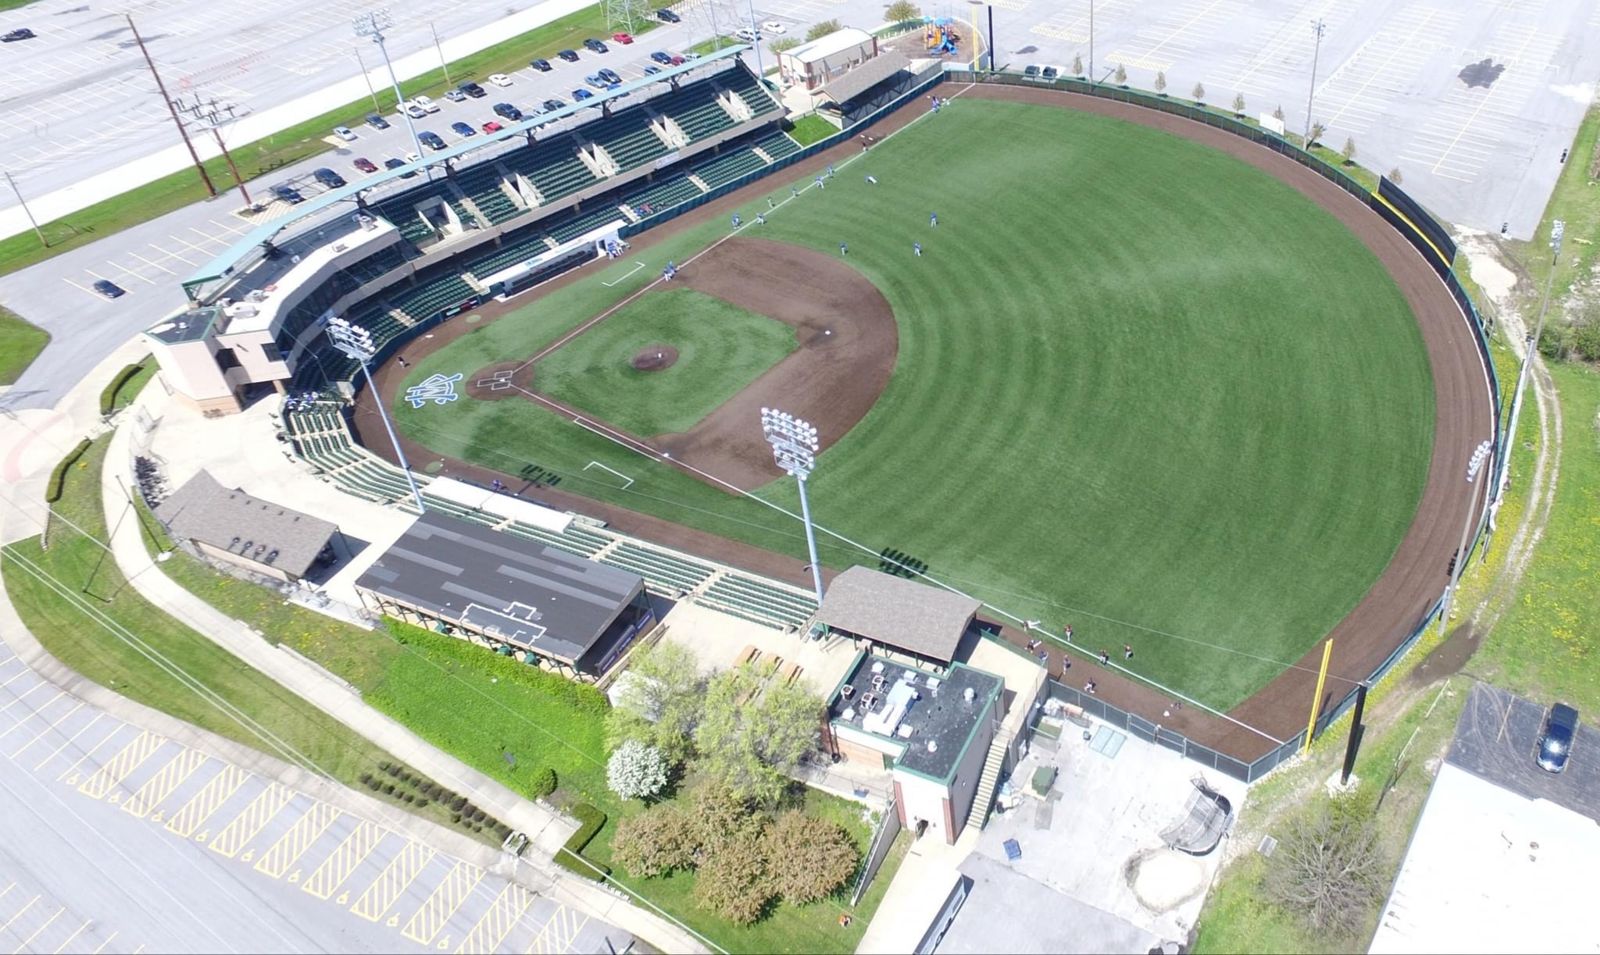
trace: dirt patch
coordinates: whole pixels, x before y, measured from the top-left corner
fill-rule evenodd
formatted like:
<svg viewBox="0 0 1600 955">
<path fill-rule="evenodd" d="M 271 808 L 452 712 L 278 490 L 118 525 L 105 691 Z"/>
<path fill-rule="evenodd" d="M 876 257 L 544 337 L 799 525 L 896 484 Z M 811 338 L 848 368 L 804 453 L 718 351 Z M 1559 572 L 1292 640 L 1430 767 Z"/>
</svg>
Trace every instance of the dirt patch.
<svg viewBox="0 0 1600 955">
<path fill-rule="evenodd" d="M 1453 630 L 1445 641 L 1431 651 L 1417 667 L 1408 674 L 1407 681 L 1414 685 L 1423 686 L 1439 681 L 1460 671 L 1479 646 L 1477 630 L 1472 623 L 1466 623 Z"/>
<path fill-rule="evenodd" d="M 478 400 L 499 400 L 516 397 L 524 397 L 524 391 L 531 389 L 534 377 L 534 367 L 518 361 L 513 360 L 500 362 L 487 366 L 466 377 L 466 392 L 468 397 Z"/>
<path fill-rule="evenodd" d="M 631 366 L 634 370 L 649 372 L 664 370 L 673 366 L 678 361 L 679 353 L 675 347 L 663 344 L 653 344 L 635 354 L 631 360 Z"/>
</svg>

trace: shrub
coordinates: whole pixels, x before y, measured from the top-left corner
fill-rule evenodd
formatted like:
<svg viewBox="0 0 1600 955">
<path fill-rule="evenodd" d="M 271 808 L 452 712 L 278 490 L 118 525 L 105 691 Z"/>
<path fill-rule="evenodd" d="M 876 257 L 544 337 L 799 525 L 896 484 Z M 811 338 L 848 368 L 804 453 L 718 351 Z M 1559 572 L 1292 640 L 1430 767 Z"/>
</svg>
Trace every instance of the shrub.
<svg viewBox="0 0 1600 955">
<path fill-rule="evenodd" d="M 694 889 L 694 896 L 698 904 L 735 924 L 746 925 L 754 922 L 762 916 L 774 895 L 773 883 L 769 875 L 765 848 L 760 840 L 737 840 L 722 846 L 698 868 Z"/>
<path fill-rule="evenodd" d="M 110 415 L 114 409 L 118 393 L 128 382 L 143 369 L 143 364 L 137 363 L 125 367 L 106 385 L 100 396 L 100 415 Z"/>
<path fill-rule="evenodd" d="M 363 785 L 370 783 L 373 778 L 372 774 L 369 772 L 364 772 L 359 776 L 359 780 Z"/>
<path fill-rule="evenodd" d="M 814 24 L 807 32 L 806 37 L 807 41 L 815 40 L 841 30 L 842 26 L 838 19 L 830 19 Z"/>
<path fill-rule="evenodd" d="M 468 802 L 466 797 L 461 795 L 456 795 L 451 801 L 451 806 L 453 810 L 460 812 L 464 810 Z"/>
<path fill-rule="evenodd" d="M 767 830 L 766 841 L 770 872 L 775 891 L 788 901 L 799 904 L 818 901 L 832 894 L 853 875 L 860 860 L 860 853 L 847 832 L 836 823 L 811 816 L 799 810 L 790 810 L 781 814 Z"/>
<path fill-rule="evenodd" d="M 457 824 L 461 822 L 462 818 L 461 814 L 458 812 L 452 812 L 451 817 L 452 824 Z"/>
<path fill-rule="evenodd" d="M 624 799 L 648 799 L 660 793 L 668 782 L 669 762 L 659 747 L 649 745 L 637 740 L 628 740 L 611 754 L 607 766 L 607 778 L 609 789 Z"/>
<path fill-rule="evenodd" d="M 691 868 L 695 865 L 700 843 L 698 827 L 686 812 L 677 806 L 661 805 L 618 823 L 612 844 L 613 860 L 631 875 L 641 878 L 657 877 L 673 871 Z"/>
<path fill-rule="evenodd" d="M 421 809 L 425 808 L 431 803 L 426 797 L 418 797 L 415 803 L 416 808 Z"/>
<path fill-rule="evenodd" d="M 47 485 L 45 498 L 47 502 L 52 504 L 57 502 L 61 499 L 64 489 L 65 478 L 69 470 L 88 450 L 93 443 L 88 439 L 83 439 L 56 466 L 52 472 Z"/>
<path fill-rule="evenodd" d="M 412 783 L 414 780 L 413 774 L 407 769 L 402 769 L 398 775 L 398 779 L 403 783 Z"/>
<path fill-rule="evenodd" d="M 414 794 L 410 792 L 406 792 L 401 795 L 402 797 L 407 804 L 415 804 L 416 798 Z"/>
<path fill-rule="evenodd" d="M 609 874 L 610 869 L 582 858 L 581 853 L 603 827 L 607 819 L 606 813 L 591 805 L 584 803 L 573 806 L 572 813 L 579 822 L 579 827 L 555 855 L 554 861 L 570 871 L 589 879 L 595 880 Z"/>
<path fill-rule="evenodd" d="M 400 766 L 386 763 L 384 766 L 384 771 L 388 773 L 391 777 L 399 777 L 402 768 Z"/>
<path fill-rule="evenodd" d="M 375 792 L 381 788 L 382 783 L 377 778 L 367 779 L 366 784 L 369 789 Z"/>
<path fill-rule="evenodd" d="M 481 808 L 475 808 L 471 814 L 472 821 L 481 823 L 486 819 L 486 812 Z"/>
<path fill-rule="evenodd" d="M 531 796 L 543 798 L 551 795 L 556 790 L 558 782 L 555 770 L 549 767 L 542 767 L 531 772 L 528 779 L 527 786 Z"/>
<path fill-rule="evenodd" d="M 393 795 L 396 790 L 396 786 L 392 783 L 385 783 L 383 786 L 383 790 L 386 795 Z"/>
</svg>

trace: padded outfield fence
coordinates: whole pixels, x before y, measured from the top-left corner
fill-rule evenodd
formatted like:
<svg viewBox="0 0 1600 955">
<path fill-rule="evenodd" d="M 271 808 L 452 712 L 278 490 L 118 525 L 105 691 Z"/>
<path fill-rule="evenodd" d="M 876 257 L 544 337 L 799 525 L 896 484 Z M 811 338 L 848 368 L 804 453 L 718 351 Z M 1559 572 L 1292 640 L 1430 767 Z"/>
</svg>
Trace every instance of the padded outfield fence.
<svg viewBox="0 0 1600 955">
<path fill-rule="evenodd" d="M 1224 112 L 1168 97 L 1069 77 L 1046 82 L 1014 73 L 974 72 L 965 68 L 946 68 L 947 80 L 1053 89 L 1135 105 L 1190 119 L 1246 139 L 1291 159 L 1344 190 L 1390 224 L 1430 265 L 1448 290 L 1472 331 L 1485 370 L 1496 424 L 1493 434 L 1496 483 L 1507 464 L 1499 423 L 1502 419 L 1502 403 L 1483 319 L 1453 270 L 1456 245 L 1445 228 L 1387 177 L 1381 178 L 1377 192 L 1283 137 Z M 1247 783 L 1256 781 L 1299 752 L 1305 744 L 1305 729 L 1250 762 L 1244 762 L 1070 686 L 1051 679 L 1048 689 L 1051 695 L 1144 740 L 1169 748 L 1192 760 Z M 1404 639 L 1367 678 L 1367 685 L 1375 684 L 1388 675 L 1442 612 L 1443 592 Z M 1323 708 L 1315 724 L 1314 739 L 1340 719 L 1354 703 L 1358 689 L 1353 686 L 1343 697 Z M 1482 543 L 1489 515 L 1486 507 L 1462 560 L 1469 560 Z"/>
</svg>

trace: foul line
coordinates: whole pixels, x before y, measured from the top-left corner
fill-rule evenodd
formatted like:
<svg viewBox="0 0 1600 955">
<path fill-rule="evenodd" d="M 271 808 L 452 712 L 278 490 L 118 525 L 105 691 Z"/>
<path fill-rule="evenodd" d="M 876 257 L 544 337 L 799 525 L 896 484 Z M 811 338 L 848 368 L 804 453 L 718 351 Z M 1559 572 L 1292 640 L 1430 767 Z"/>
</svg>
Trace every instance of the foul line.
<svg viewBox="0 0 1600 955">
<path fill-rule="evenodd" d="M 645 263 L 641 262 L 636 262 L 635 268 L 612 282 L 602 282 L 603 287 L 613 287 L 617 285 L 634 274 L 641 269 L 645 267 Z"/>
</svg>

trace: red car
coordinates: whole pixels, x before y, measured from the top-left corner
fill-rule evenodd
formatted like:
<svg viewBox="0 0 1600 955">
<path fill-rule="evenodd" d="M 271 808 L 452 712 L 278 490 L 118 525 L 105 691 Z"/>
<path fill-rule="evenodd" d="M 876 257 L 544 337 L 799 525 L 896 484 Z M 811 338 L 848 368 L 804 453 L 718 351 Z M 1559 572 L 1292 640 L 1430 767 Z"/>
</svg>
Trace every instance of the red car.
<svg viewBox="0 0 1600 955">
<path fill-rule="evenodd" d="M 685 58 L 680 54 L 673 53 L 670 58 L 671 65 L 680 65 L 685 62 Z"/>
<path fill-rule="evenodd" d="M 628 45 L 634 43 L 634 39 L 628 32 L 617 32 L 612 35 L 613 41 L 623 45 Z"/>
<path fill-rule="evenodd" d="M 354 159 L 353 164 L 360 172 L 369 174 L 378 171 L 377 165 L 365 157 Z"/>
<path fill-rule="evenodd" d="M 497 132 L 504 128 L 501 123 L 494 121 L 490 121 L 483 124 L 482 131 L 487 134 Z"/>
</svg>

